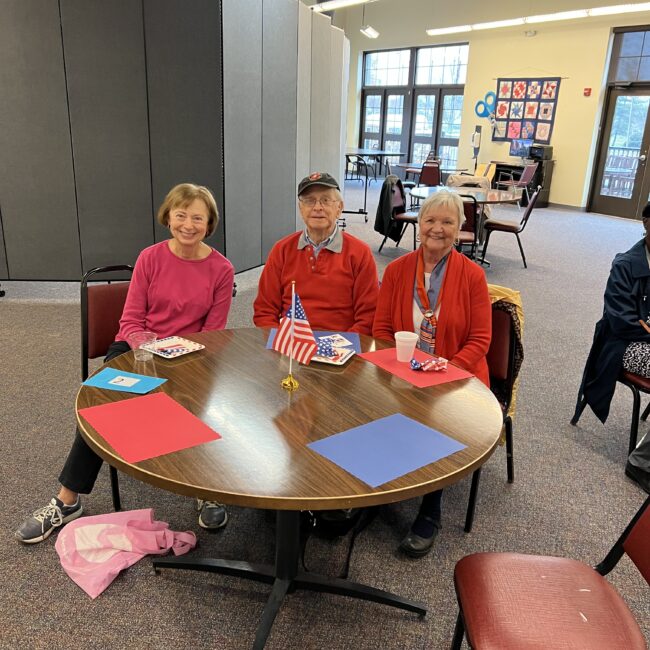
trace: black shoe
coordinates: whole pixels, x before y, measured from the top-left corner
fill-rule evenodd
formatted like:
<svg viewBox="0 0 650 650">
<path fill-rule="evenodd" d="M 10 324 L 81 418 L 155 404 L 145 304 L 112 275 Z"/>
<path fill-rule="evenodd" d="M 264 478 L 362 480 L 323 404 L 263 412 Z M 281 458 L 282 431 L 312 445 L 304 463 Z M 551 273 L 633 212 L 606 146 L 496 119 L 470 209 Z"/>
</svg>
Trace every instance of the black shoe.
<svg viewBox="0 0 650 650">
<path fill-rule="evenodd" d="M 214 501 L 204 500 L 197 499 L 197 509 L 199 512 L 198 522 L 201 527 L 207 530 L 214 530 L 219 529 L 225 526 L 228 520 L 228 514 L 225 506 Z"/>
<path fill-rule="evenodd" d="M 429 553 L 432 548 L 436 538 L 440 529 L 440 525 L 436 523 L 434 526 L 432 535 L 429 537 L 422 537 L 410 530 L 399 546 L 399 550 L 411 557 L 416 558 L 422 557 Z"/>
<path fill-rule="evenodd" d="M 625 474 L 639 485 L 646 493 L 650 494 L 650 472 L 647 472 L 627 461 L 625 469 Z"/>
</svg>

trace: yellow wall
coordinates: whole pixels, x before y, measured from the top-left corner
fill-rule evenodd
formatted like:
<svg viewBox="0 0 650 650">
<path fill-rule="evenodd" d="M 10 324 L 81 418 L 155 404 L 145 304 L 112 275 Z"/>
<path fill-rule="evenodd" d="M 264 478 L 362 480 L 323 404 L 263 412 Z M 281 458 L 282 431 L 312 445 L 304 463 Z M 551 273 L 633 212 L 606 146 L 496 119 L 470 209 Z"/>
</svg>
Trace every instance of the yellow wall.
<svg viewBox="0 0 650 650">
<path fill-rule="evenodd" d="M 650 12 L 619 16 L 540 24 L 527 27 L 537 30 L 535 37 L 525 37 L 523 27 L 481 31 L 444 37 L 428 37 L 425 32 L 426 28 L 502 19 L 601 4 L 615 4 L 611 2 L 572 2 L 559 0 L 543 3 L 506 3 L 487 14 L 484 10 L 488 3 L 479 6 L 481 10 L 468 9 L 466 0 L 455 1 L 456 14 L 433 18 L 431 0 L 384 0 L 366 5 L 365 20 L 382 34 L 377 40 L 369 40 L 359 33 L 362 17 L 362 8 L 356 7 L 337 12 L 333 22 L 343 28 L 351 43 L 347 141 L 349 146 L 357 146 L 362 51 L 469 41 L 470 46 L 459 154 L 459 167 L 470 167 L 472 152 L 470 141 L 476 123 L 483 126 L 483 137 L 479 161 L 508 160 L 508 143 L 491 142 L 489 120 L 475 116 L 474 105 L 490 90 L 496 90 L 496 77 L 537 76 L 562 76 L 554 128 L 551 141 L 555 162 L 550 198 L 553 203 L 578 207 L 586 206 L 599 124 L 606 90 L 605 80 L 613 27 L 650 23 Z M 592 89 L 591 97 L 584 97 L 582 90 L 587 87 Z"/>
</svg>

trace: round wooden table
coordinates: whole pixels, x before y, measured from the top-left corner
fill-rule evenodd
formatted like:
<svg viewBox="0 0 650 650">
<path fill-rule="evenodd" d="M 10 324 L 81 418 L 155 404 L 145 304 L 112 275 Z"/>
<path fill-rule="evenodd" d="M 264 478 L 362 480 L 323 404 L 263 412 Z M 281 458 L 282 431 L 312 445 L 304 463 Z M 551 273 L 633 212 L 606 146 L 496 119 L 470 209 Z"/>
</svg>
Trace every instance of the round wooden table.
<svg viewBox="0 0 650 650">
<path fill-rule="evenodd" d="M 111 465 L 140 480 L 175 493 L 242 506 L 277 510 L 276 560 L 273 566 L 231 560 L 180 558 L 154 559 L 154 567 L 199 569 L 247 578 L 274 584 L 258 629 L 254 647 L 262 649 L 286 592 L 297 587 L 361 598 L 425 614 L 425 605 L 365 585 L 299 571 L 299 519 L 301 510 L 334 509 L 369 506 L 404 500 L 445 487 L 479 468 L 490 456 L 498 442 L 502 424 L 502 412 L 493 394 L 476 377 L 421 390 L 357 356 L 342 367 L 313 363 L 308 366 L 294 365 L 294 375 L 301 385 L 295 393 L 287 393 L 279 384 L 287 374 L 288 358 L 265 348 L 269 330 L 250 328 L 199 333 L 188 337 L 205 345 L 206 349 L 172 360 L 155 357 L 150 363 L 135 362 L 131 351 L 109 362 L 106 366 L 168 379 L 160 388 L 220 434 L 222 439 L 133 464 L 125 462 L 84 418 L 77 414 L 79 429 L 90 446 Z M 374 489 L 310 449 L 306 444 L 398 412 L 440 431 L 466 445 L 462 450 Z M 130 394 L 82 386 L 77 395 L 76 410 L 135 397 Z M 362 351 L 391 347 L 388 343 L 361 336 Z"/>
</svg>

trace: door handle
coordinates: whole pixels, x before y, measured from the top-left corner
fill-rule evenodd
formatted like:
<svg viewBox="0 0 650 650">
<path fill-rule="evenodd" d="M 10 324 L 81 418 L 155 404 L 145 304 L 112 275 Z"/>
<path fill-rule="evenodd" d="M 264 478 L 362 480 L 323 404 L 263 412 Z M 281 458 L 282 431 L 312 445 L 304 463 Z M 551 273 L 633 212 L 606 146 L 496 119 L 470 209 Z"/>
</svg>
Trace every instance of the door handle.
<svg viewBox="0 0 650 650">
<path fill-rule="evenodd" d="M 641 154 L 638 158 L 639 162 L 645 162 L 647 158 L 646 154 Z"/>
</svg>

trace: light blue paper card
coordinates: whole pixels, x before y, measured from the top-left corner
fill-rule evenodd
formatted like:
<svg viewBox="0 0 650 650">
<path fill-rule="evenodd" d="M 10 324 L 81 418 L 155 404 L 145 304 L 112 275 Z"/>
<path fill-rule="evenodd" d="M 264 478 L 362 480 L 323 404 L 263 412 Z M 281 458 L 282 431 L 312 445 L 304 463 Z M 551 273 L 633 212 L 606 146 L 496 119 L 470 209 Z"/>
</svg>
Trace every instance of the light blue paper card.
<svg viewBox="0 0 650 650">
<path fill-rule="evenodd" d="M 451 438 L 404 415 L 396 414 L 348 430 L 309 444 L 307 446 L 374 488 L 450 455 L 467 447 Z"/>
<path fill-rule="evenodd" d="M 359 334 L 355 332 L 316 331 L 312 331 L 317 341 L 324 337 L 337 337 L 332 341 L 336 347 L 345 347 L 353 349 L 357 353 L 361 353 Z M 266 345 L 266 349 L 272 349 L 273 341 L 277 331 L 277 328 L 272 328 L 269 335 Z M 350 345 L 343 345 L 338 337 L 342 337 L 348 341 Z"/>
<path fill-rule="evenodd" d="M 167 379 L 148 376 L 118 370 L 111 368 L 105 368 L 82 383 L 85 385 L 100 388 L 138 394 L 145 394 L 167 381 Z"/>
</svg>

